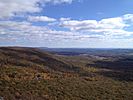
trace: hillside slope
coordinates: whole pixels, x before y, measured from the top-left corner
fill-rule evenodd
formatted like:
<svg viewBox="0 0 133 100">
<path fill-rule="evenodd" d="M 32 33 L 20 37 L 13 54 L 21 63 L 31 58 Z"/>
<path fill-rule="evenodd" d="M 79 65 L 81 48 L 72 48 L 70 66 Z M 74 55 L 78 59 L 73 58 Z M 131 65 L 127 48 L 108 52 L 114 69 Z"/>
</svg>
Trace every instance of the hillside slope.
<svg viewBox="0 0 133 100">
<path fill-rule="evenodd" d="M 130 80 L 121 80 L 113 78 L 116 77 L 114 73 L 117 73 L 113 70 L 111 69 L 92 67 L 94 66 L 86 66 L 91 59 L 86 57 L 77 56 L 73 56 L 71 57 L 67 56 L 55 55 L 39 49 L 34 48 L 6 47 L 1 47 L 0 50 L 0 98 L 2 98 L 5 100 L 133 100 L 133 85 L 132 76 L 131 72 L 124 75 L 129 75 Z M 107 73 L 111 73 L 112 76 L 110 77 L 106 75 L 101 74 L 103 71 Z M 117 77 L 121 75 L 122 73 L 121 74 L 117 74 Z"/>
<path fill-rule="evenodd" d="M 18 66 L 25 67 L 29 67 L 37 69 L 51 70 L 56 71 L 62 71 L 60 72 L 66 71 L 64 72 L 69 71 L 67 72 L 72 71 L 74 66 L 73 66 L 65 62 L 58 59 L 53 55 L 47 52 L 45 52 L 35 48 L 29 48 L 13 47 L 1 47 L 0 50 L 0 65 L 2 66 L 7 65 Z"/>
</svg>

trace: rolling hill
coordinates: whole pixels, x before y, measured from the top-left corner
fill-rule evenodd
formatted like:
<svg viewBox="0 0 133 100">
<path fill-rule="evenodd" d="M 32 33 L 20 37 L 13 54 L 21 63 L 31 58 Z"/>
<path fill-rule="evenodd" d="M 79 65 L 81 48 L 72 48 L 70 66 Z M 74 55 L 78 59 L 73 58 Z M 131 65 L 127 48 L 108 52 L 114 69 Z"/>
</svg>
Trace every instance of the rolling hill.
<svg viewBox="0 0 133 100">
<path fill-rule="evenodd" d="M 100 60 L 89 56 L 80 55 L 70 56 L 61 55 L 53 53 L 48 53 L 50 52 L 40 49 L 36 48 L 20 47 L 0 47 L 0 98 L 3 98 L 5 100 L 133 100 L 133 71 L 131 66 L 128 70 L 123 69 L 117 70 L 121 68 L 119 63 L 121 62 L 123 67 L 126 62 L 125 66 L 127 66 L 127 60 L 122 60 L 117 63 L 109 58 L 104 59 Z M 129 65 L 132 65 L 132 59 L 128 60 Z M 119 66 L 116 68 L 110 66 Z"/>
</svg>

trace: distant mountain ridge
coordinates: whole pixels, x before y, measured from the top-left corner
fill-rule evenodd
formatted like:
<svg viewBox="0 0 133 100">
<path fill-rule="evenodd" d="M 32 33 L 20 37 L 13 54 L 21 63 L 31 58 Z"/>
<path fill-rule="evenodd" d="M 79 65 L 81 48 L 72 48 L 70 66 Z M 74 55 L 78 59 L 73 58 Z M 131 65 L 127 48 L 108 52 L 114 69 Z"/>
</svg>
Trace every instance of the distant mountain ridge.
<svg viewBox="0 0 133 100">
<path fill-rule="evenodd" d="M 50 52 L 59 54 L 64 55 L 78 55 L 85 54 L 92 55 L 90 54 L 95 55 L 98 56 L 96 55 L 101 56 L 118 56 L 129 55 L 133 55 L 133 49 L 127 49 L 113 48 L 46 48 L 40 47 L 41 50 L 44 50 Z"/>
</svg>

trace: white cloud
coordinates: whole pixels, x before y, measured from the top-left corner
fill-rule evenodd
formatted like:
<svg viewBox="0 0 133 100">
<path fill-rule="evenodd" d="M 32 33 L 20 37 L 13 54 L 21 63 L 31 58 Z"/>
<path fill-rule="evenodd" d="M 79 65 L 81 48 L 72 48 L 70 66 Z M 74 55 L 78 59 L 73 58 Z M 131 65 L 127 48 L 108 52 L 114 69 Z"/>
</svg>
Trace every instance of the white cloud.
<svg viewBox="0 0 133 100">
<path fill-rule="evenodd" d="M 133 22 L 133 14 L 127 14 L 123 16 L 123 20 L 129 20 Z"/>
<path fill-rule="evenodd" d="M 30 21 L 36 22 L 40 21 L 43 22 L 53 22 L 57 20 L 55 18 L 51 18 L 46 16 L 29 16 L 28 19 Z"/>
<path fill-rule="evenodd" d="M 60 22 L 60 26 L 66 28 L 70 29 L 72 31 L 84 33 L 93 34 L 91 33 L 96 34 L 100 34 L 112 36 L 115 35 L 116 37 L 116 35 L 120 36 L 120 35 L 124 36 L 128 36 L 133 35 L 133 32 L 126 31 L 125 28 L 129 28 L 127 27 L 131 26 L 132 22 L 131 22 L 133 19 L 133 14 L 129 14 L 122 16 L 118 17 L 103 19 L 99 20 L 101 21 L 93 20 L 65 20 Z"/>
<path fill-rule="evenodd" d="M 0 41 L 8 39 L 10 41 L 27 41 L 29 44 L 29 41 L 33 42 L 40 42 L 45 43 L 47 42 L 56 43 L 58 40 L 59 42 L 64 41 L 78 41 L 99 40 L 106 40 L 104 41 L 116 39 L 117 40 L 122 39 L 126 39 L 132 35 L 133 37 L 133 32 L 131 31 L 127 31 L 126 28 L 131 27 L 132 21 L 132 14 L 128 14 L 120 17 L 118 17 L 103 19 L 99 20 L 101 21 L 93 20 L 73 20 L 70 18 L 62 18 L 56 19 L 45 16 L 29 16 L 28 21 L 17 22 L 17 21 L 6 20 L 0 21 Z M 33 24 L 29 21 L 44 21 L 51 22 L 55 23 L 53 29 L 53 26 L 49 26 L 48 27 L 49 23 L 46 23 L 46 26 L 41 26 Z M 66 28 L 69 30 L 64 30 L 64 28 Z M 57 31 L 56 29 L 57 27 Z"/>
<path fill-rule="evenodd" d="M 112 29 L 121 29 L 127 26 L 121 17 L 117 17 L 115 18 L 102 19 L 100 22 L 99 20 L 98 24 L 99 28 Z"/>
<path fill-rule="evenodd" d="M 14 16 L 19 13 L 19 14 L 22 13 L 28 13 L 26 12 L 31 13 L 40 12 L 42 9 L 39 4 L 44 5 L 48 3 L 54 4 L 69 3 L 70 3 L 74 0 L 0 0 L 0 18 L 8 18 Z"/>
<path fill-rule="evenodd" d="M 18 41 L 25 39 L 25 40 L 34 41 L 43 41 L 52 40 L 50 41 L 57 40 L 64 40 L 64 41 L 69 39 L 70 40 L 77 40 L 81 38 L 89 38 L 89 35 L 83 35 L 77 32 L 65 31 L 59 31 L 50 29 L 45 26 L 37 26 L 33 25 L 29 22 L 25 22 L 24 20 L 24 22 L 8 21 L 1 21 L 0 26 L 0 37 L 2 38 L 3 34 L 4 35 L 3 39 L 5 38 L 9 38 L 14 40 L 15 38 L 17 42 Z"/>
<path fill-rule="evenodd" d="M 78 30 L 86 29 L 87 27 L 87 29 L 90 28 L 96 27 L 97 23 L 97 21 L 93 20 L 85 20 L 81 21 L 75 20 L 68 20 L 66 21 L 67 20 L 63 21 L 60 23 L 60 26 L 68 28 L 71 30 L 77 31 Z"/>
<path fill-rule="evenodd" d="M 127 26 L 123 21 L 122 18 L 110 18 L 106 19 L 102 19 L 101 21 L 91 20 L 84 20 L 80 21 L 76 20 L 70 20 L 61 22 L 60 25 L 64 27 L 69 28 L 73 30 L 73 29 L 76 30 L 92 29 L 120 29 Z"/>
<path fill-rule="evenodd" d="M 0 9 L 1 15 L 0 13 L 0 18 L 10 17 L 15 15 L 15 13 L 23 13 L 27 12 L 32 13 L 41 11 L 41 7 L 40 9 L 39 6 L 38 7 L 37 2 L 39 2 L 39 0 L 0 0 Z"/>
<path fill-rule="evenodd" d="M 58 20 L 63 21 L 68 21 L 72 19 L 70 18 L 63 18 L 63 17 Z"/>
</svg>

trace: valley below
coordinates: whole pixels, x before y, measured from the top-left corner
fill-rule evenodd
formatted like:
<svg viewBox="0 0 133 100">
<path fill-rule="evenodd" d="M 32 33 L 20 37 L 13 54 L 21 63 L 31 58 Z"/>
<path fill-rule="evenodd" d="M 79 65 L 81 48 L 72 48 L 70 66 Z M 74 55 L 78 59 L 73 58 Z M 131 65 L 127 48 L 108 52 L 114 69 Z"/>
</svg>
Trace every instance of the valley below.
<svg viewBox="0 0 133 100">
<path fill-rule="evenodd" d="M 3 98 L 3 100 L 133 100 L 133 50 L 131 49 L 61 49 L 39 48 L 17 47 L 0 47 L 0 98 Z"/>
</svg>

